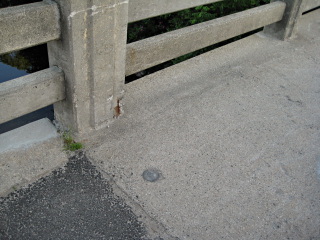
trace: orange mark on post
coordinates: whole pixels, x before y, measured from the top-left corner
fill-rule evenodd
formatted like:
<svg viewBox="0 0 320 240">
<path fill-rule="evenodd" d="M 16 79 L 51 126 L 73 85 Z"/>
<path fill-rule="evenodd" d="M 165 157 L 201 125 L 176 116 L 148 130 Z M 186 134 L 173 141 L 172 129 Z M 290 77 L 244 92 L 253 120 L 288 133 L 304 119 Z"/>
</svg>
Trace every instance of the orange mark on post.
<svg viewBox="0 0 320 240">
<path fill-rule="evenodd" d="M 121 110 L 120 101 L 118 98 L 117 103 L 117 104 L 115 108 L 114 109 L 115 112 L 114 115 L 115 118 L 119 117 L 121 114 Z"/>
</svg>

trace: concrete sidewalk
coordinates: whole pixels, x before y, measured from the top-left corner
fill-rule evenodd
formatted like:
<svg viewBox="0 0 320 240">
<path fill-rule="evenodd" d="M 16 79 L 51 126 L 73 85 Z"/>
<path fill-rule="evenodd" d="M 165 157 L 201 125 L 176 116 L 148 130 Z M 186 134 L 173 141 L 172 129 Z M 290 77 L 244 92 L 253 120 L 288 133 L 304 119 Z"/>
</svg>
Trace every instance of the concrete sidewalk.
<svg viewBox="0 0 320 240">
<path fill-rule="evenodd" d="M 125 114 L 109 128 L 94 136 L 88 136 L 86 143 L 85 159 L 94 165 L 106 181 L 113 184 L 115 198 L 119 197 L 130 208 L 129 217 L 138 229 L 136 237 L 124 239 L 138 239 L 146 236 L 153 239 L 320 239 L 320 48 L 320 9 L 304 16 L 300 24 L 298 37 L 288 43 L 257 34 L 156 73 L 126 85 Z M 160 178 L 153 182 L 144 181 L 142 173 L 148 169 L 158 171 Z M 9 153 L 1 159 L 1 167 L 8 163 Z M 22 157 L 23 152 L 14 154 Z M 94 201 L 83 206 L 90 206 Z"/>
<path fill-rule="evenodd" d="M 320 239 L 320 70 L 320 9 L 305 16 L 301 23 L 298 37 L 294 40 L 286 42 L 268 38 L 260 34 L 255 35 L 200 56 L 127 85 L 124 117 L 99 137 L 94 136 L 97 143 L 89 148 L 88 155 L 92 162 L 114 177 L 115 182 L 148 212 L 152 216 L 163 224 L 171 235 L 184 239 Z M 160 170 L 162 178 L 155 182 L 145 182 L 141 175 L 148 168 Z"/>
</svg>

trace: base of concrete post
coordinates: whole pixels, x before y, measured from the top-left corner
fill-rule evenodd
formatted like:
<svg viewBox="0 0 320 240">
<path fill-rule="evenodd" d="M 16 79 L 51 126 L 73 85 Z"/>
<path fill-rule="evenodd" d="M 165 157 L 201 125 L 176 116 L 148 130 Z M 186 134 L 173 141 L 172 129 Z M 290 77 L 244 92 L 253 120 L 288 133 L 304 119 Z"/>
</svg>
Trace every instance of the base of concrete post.
<svg viewBox="0 0 320 240">
<path fill-rule="evenodd" d="M 275 37 L 279 39 L 284 40 L 289 39 L 295 36 L 297 25 L 297 23 L 299 19 L 302 14 L 303 0 L 280 0 L 286 3 L 286 9 L 282 20 L 276 23 L 269 25 L 264 28 L 264 33 L 267 35 Z M 270 2 L 279 1 L 279 0 L 278 0 L 273 0 Z"/>
</svg>

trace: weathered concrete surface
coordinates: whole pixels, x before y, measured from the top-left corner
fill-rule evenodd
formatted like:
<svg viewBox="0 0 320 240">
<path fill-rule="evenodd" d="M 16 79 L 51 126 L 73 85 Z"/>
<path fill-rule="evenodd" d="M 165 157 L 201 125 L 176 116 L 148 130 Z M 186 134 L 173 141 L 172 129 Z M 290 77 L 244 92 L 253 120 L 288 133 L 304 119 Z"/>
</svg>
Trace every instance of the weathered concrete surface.
<svg viewBox="0 0 320 240">
<path fill-rule="evenodd" d="M 0 54 L 2 54 L 30 47 L 58 39 L 60 35 L 59 12 L 57 4 L 51 1 L 45 1 L 41 2 L 6 8 L 0 10 L 0 50 Z"/>
<path fill-rule="evenodd" d="M 55 111 L 55 118 L 66 128 L 72 129 L 75 133 L 80 135 L 87 132 L 107 126 L 113 119 L 114 115 L 120 113 L 119 102 L 122 97 L 125 78 L 125 61 L 126 41 L 128 17 L 128 1 L 124 0 L 107 1 L 101 0 L 94 1 L 88 0 L 83 1 L 73 0 L 54 0 L 59 4 L 61 13 L 61 40 L 48 43 L 48 50 L 50 66 L 59 66 L 65 73 L 67 97 L 65 101 L 60 102 L 54 105 Z"/>
<path fill-rule="evenodd" d="M 0 134 L 0 154 L 6 152 L 17 149 L 21 150 L 25 148 L 25 149 L 40 142 L 42 142 L 50 139 L 60 137 L 56 129 L 48 118 L 44 118 L 37 121 L 33 122 L 21 127 L 5 133 Z"/>
<path fill-rule="evenodd" d="M 241 12 L 195 25 L 146 39 L 128 44 L 127 48 L 126 69 L 126 76 L 145 69 L 197 50 L 251 31 L 281 20 L 286 6 L 283 2 L 276 2 L 271 4 L 266 5 L 251 9 Z"/>
<path fill-rule="evenodd" d="M 58 135 L 53 133 L 52 126 L 48 127 L 46 120 L 40 120 L 15 130 L 0 135 L 1 152 L 0 155 L 0 196 L 5 196 L 9 193 L 19 188 L 35 181 L 41 177 L 50 173 L 51 171 L 67 162 L 68 158 L 66 152 L 63 151 L 63 144 L 62 140 Z M 13 144 L 12 141 L 16 141 Z"/>
<path fill-rule="evenodd" d="M 320 6 L 320 0 L 304 0 L 304 6 L 303 11 L 308 11 L 315 8 Z"/>
<path fill-rule="evenodd" d="M 125 115 L 110 128 L 102 131 L 100 136 L 95 136 L 88 152 L 90 159 L 114 177 L 115 182 L 143 207 L 148 214 L 162 223 L 171 235 L 185 239 L 320 239 L 320 150 L 319 146 L 320 140 L 320 34 L 319 30 L 320 10 L 303 16 L 297 39 L 286 42 L 267 37 L 261 34 L 252 36 L 141 79 L 126 86 Z M 154 182 L 145 182 L 141 174 L 148 168 L 157 169 L 162 173 L 161 180 Z"/>
<path fill-rule="evenodd" d="M 297 24 L 299 21 L 301 15 L 302 15 L 304 4 L 303 5 L 303 0 L 280 0 L 281 1 L 286 3 L 286 10 L 284 14 L 283 19 L 280 21 L 265 27 L 264 32 L 266 34 L 271 36 L 276 37 L 282 40 L 285 40 L 295 36 L 297 29 Z M 278 0 L 271 0 L 271 2 L 275 2 L 280 1 Z"/>
<path fill-rule="evenodd" d="M 190 8 L 215 2 L 222 1 L 220 0 L 177 0 L 173 1 L 169 0 L 164 0 L 160 1 L 156 0 L 130 0 L 129 3 L 129 22 L 133 22 L 152 17 L 158 16 L 163 14 L 170 13 Z"/>
<path fill-rule="evenodd" d="M 65 99 L 65 84 L 63 71 L 56 67 L 51 67 L 51 68 L 5 82 L 0 84 L 0 123 L 3 123 L 26 114 L 47 106 L 59 101 Z"/>
</svg>

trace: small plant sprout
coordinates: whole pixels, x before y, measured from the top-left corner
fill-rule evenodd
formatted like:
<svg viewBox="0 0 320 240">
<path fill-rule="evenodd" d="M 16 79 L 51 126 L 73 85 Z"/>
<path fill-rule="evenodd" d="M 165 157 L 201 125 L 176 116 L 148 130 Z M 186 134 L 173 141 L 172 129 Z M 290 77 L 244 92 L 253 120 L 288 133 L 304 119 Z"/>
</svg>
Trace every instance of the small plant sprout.
<svg viewBox="0 0 320 240">
<path fill-rule="evenodd" d="M 70 132 L 68 130 L 67 132 L 63 132 L 62 135 L 64 142 L 64 149 L 68 151 L 75 151 L 83 148 L 83 144 L 79 142 L 74 141 L 74 140 Z"/>
</svg>

